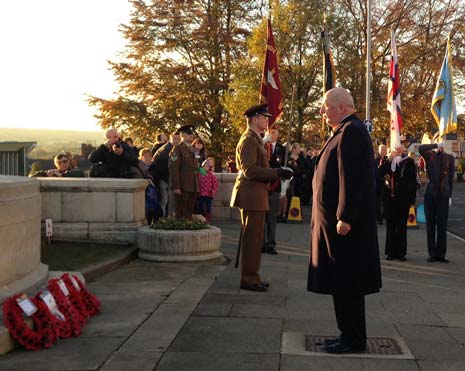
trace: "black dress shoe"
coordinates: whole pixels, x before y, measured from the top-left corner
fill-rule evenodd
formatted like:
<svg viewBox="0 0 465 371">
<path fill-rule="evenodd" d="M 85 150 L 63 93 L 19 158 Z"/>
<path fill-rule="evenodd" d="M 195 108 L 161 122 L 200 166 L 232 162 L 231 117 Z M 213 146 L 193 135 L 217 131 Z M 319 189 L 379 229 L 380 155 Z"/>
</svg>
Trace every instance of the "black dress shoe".
<svg viewBox="0 0 465 371">
<path fill-rule="evenodd" d="M 269 247 L 267 253 L 273 255 L 277 255 L 278 253 L 274 247 Z"/>
<path fill-rule="evenodd" d="M 366 348 L 367 347 L 356 347 L 346 344 L 342 342 L 338 342 L 336 343 L 325 347 L 326 352 L 333 354 L 354 353 L 360 353 L 365 352 Z"/>
<path fill-rule="evenodd" d="M 267 282 L 264 281 L 260 282 L 260 286 L 261 285 L 265 287 L 267 288 L 271 285 Z"/>
<path fill-rule="evenodd" d="M 341 339 L 338 337 L 336 338 L 328 339 L 324 340 L 323 346 L 324 345 L 326 347 L 333 345 L 339 342 L 340 342 Z"/>
<path fill-rule="evenodd" d="M 250 291 L 263 292 L 267 291 L 267 287 L 266 287 L 259 283 L 260 284 L 242 285 L 240 287 L 241 289 Z"/>
<path fill-rule="evenodd" d="M 434 262 L 438 261 L 436 258 L 432 257 L 431 257 L 427 259 L 427 262 Z"/>
<path fill-rule="evenodd" d="M 449 263 L 449 260 L 446 258 L 437 258 L 436 260 L 442 263 Z"/>
</svg>

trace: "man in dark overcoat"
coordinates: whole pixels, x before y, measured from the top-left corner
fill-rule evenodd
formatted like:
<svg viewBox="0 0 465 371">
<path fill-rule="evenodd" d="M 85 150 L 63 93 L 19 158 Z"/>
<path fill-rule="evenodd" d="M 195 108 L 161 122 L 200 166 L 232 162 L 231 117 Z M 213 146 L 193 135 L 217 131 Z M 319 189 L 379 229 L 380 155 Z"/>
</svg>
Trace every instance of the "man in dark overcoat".
<svg viewBox="0 0 465 371">
<path fill-rule="evenodd" d="M 175 218 L 185 218 L 190 219 L 194 211 L 197 194 L 199 190 L 198 179 L 198 170 L 199 166 L 192 145 L 194 133 L 192 125 L 185 125 L 178 129 L 181 137 L 181 142 L 173 147 L 170 152 L 169 171 L 170 186 L 173 192 L 175 212 Z"/>
<path fill-rule="evenodd" d="M 388 260 L 397 259 L 401 261 L 406 261 L 407 247 L 407 223 L 410 207 L 415 204 L 417 186 L 416 177 L 416 173 L 417 169 L 413 159 L 407 156 L 405 148 L 401 146 L 395 150 L 391 150 L 389 158 L 378 168 L 378 174 L 384 179 L 384 203 L 383 208 L 386 221 L 386 236 L 385 253 Z"/>
<path fill-rule="evenodd" d="M 341 333 L 339 338 L 329 340 L 325 342 L 326 352 L 333 353 L 363 352 L 366 348 L 365 295 L 379 292 L 381 285 L 381 275 L 377 237 L 374 152 L 370 137 L 364 125 L 356 115 L 352 96 L 347 89 L 335 88 L 328 91 L 324 96 L 321 112 L 326 122 L 332 129 L 332 135 L 324 145 L 317 159 L 313 182 L 313 195 L 310 257 L 308 279 L 308 290 L 313 292 L 332 295 L 338 327 Z"/>
<path fill-rule="evenodd" d="M 261 135 L 267 130 L 269 114 L 265 103 L 248 108 L 244 113 L 247 120 L 247 129 L 242 135 L 236 147 L 236 163 L 239 170 L 232 193 L 230 207 L 239 207 L 241 215 L 241 238 L 240 242 L 241 256 L 241 280 L 240 285 L 241 289 L 260 292 L 267 291 L 268 283 L 261 280 L 259 273 L 261 257 L 261 248 L 263 243 L 265 218 L 266 211 L 269 209 L 268 198 L 269 183 L 280 177 L 290 178 L 293 174 L 290 170 L 270 168 L 268 158 Z"/>
<path fill-rule="evenodd" d="M 448 213 L 451 202 L 455 166 L 453 156 L 444 152 L 444 143 L 437 132 L 434 139 L 437 143 L 420 145 L 419 152 L 425 161 L 426 170 L 429 181 L 425 191 L 424 199 L 426 223 L 427 227 L 427 240 L 429 257 L 427 262 L 440 262 L 447 263 L 450 261 L 446 258 L 447 244 L 447 227 Z"/>
</svg>

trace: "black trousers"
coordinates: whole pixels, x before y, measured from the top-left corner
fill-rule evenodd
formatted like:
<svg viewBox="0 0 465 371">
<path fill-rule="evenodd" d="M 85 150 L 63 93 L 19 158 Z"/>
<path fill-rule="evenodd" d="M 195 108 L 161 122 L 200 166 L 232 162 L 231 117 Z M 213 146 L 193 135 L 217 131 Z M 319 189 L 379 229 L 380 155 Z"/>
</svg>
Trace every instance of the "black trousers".
<svg viewBox="0 0 465 371">
<path fill-rule="evenodd" d="M 448 195 L 432 195 L 427 193 L 424 197 L 425 212 L 427 232 L 427 243 L 429 256 L 435 258 L 445 258 L 447 247 L 447 225 L 449 206 L 449 199 Z"/>
<path fill-rule="evenodd" d="M 366 349 L 366 333 L 365 306 L 364 295 L 355 295 L 333 294 L 333 299 L 337 324 L 341 333 L 340 337 L 342 342 L 357 348 Z"/>
<path fill-rule="evenodd" d="M 404 258 L 407 252 L 407 222 L 410 206 L 408 201 L 400 199 L 397 197 L 390 198 L 385 200 L 384 207 L 387 228 L 386 233 L 386 238 L 385 253 L 388 257 L 395 258 Z"/>
<path fill-rule="evenodd" d="M 276 240 L 276 232 L 277 220 L 278 212 L 280 204 L 280 192 L 274 192 L 269 194 L 269 209 L 266 213 L 265 222 L 265 226 L 264 241 L 263 245 L 266 249 L 270 247 L 275 248 L 277 243 Z"/>
<path fill-rule="evenodd" d="M 378 187 L 380 188 L 376 190 L 376 214 L 377 222 L 382 223 L 384 216 L 383 204 L 384 200 L 384 190 L 382 187 Z"/>
</svg>

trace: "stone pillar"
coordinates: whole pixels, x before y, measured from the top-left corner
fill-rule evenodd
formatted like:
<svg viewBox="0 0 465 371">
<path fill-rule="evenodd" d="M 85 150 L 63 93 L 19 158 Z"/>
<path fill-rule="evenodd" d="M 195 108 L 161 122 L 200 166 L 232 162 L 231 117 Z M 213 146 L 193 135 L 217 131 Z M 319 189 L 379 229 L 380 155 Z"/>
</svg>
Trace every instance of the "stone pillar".
<svg viewBox="0 0 465 371">
<path fill-rule="evenodd" d="M 41 226 L 41 198 L 39 188 L 39 183 L 36 179 L 16 176 L 0 176 L 0 302 L 7 297 L 16 293 L 21 292 L 40 284 L 48 278 L 48 267 L 40 262 L 41 242 L 40 230 Z"/>
</svg>

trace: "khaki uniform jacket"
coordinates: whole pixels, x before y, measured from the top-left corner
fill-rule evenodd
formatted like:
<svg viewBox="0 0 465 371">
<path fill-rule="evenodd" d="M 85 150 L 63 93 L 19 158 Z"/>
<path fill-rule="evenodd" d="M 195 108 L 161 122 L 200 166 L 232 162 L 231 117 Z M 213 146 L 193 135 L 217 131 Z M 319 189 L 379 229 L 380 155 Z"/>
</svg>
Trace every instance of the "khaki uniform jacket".
<svg viewBox="0 0 465 371">
<path fill-rule="evenodd" d="M 198 163 L 195 157 L 193 148 L 184 142 L 181 142 L 173 147 L 170 153 L 169 162 L 169 169 L 170 185 L 172 190 L 179 189 L 185 192 L 198 192 L 199 188 L 198 183 Z"/>
<path fill-rule="evenodd" d="M 274 180 L 278 177 L 277 173 L 277 169 L 270 168 L 265 148 L 262 140 L 260 136 L 252 130 L 250 128 L 242 134 L 236 148 L 236 163 L 239 171 L 232 193 L 230 207 L 238 207 L 244 210 L 251 211 L 267 211 L 269 208 L 268 194 L 269 182 Z"/>
</svg>

